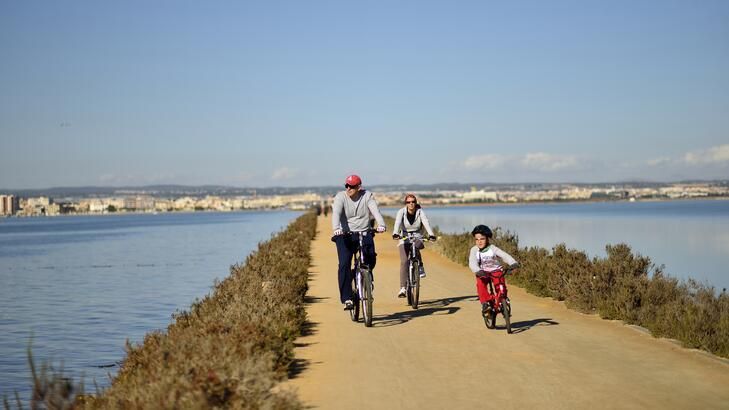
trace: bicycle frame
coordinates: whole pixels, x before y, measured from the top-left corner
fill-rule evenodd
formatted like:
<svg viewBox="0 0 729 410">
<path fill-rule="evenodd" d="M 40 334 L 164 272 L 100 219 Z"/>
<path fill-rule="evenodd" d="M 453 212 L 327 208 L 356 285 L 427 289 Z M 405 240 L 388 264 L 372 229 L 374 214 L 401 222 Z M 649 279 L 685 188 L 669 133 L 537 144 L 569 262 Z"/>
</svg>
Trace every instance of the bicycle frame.
<svg viewBox="0 0 729 410">
<path fill-rule="evenodd" d="M 487 327 L 491 329 L 495 328 L 496 315 L 500 313 L 503 315 L 506 325 L 507 333 L 512 333 L 511 324 L 511 305 L 508 296 L 508 289 L 506 283 L 506 275 L 510 269 L 506 268 L 501 268 L 503 269 L 493 272 L 492 273 L 488 288 L 490 294 L 494 296 L 490 302 L 491 308 L 490 312 L 488 316 L 484 315 L 484 320 Z"/>
<path fill-rule="evenodd" d="M 359 317 L 360 307 L 362 308 L 365 327 L 370 327 L 372 324 L 372 305 L 373 301 L 372 292 L 372 276 L 370 267 L 365 263 L 363 251 L 363 236 L 368 235 L 375 235 L 373 230 L 362 232 L 353 232 L 349 235 L 357 235 L 358 239 L 358 247 L 354 255 L 354 266 L 352 270 L 353 274 L 354 307 L 350 312 L 353 321 L 358 321 Z"/>
<path fill-rule="evenodd" d="M 420 255 L 420 250 L 415 245 L 414 241 L 419 240 L 424 242 L 428 240 L 418 233 L 414 232 L 407 232 L 402 238 L 405 245 L 410 245 L 410 250 L 407 255 L 408 257 L 408 274 L 406 286 L 407 298 L 408 304 L 414 309 L 418 309 L 420 284 L 419 267 L 422 262 Z"/>
</svg>

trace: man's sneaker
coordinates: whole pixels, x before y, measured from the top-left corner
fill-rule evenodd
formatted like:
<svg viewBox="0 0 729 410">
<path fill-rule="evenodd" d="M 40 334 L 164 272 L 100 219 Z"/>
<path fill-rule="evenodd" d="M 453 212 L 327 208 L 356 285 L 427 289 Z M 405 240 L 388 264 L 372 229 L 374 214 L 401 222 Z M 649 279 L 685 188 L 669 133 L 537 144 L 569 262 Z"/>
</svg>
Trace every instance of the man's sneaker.
<svg viewBox="0 0 729 410">
<path fill-rule="evenodd" d="M 400 292 L 399 290 L 398 297 L 401 298 L 407 297 L 406 296 L 406 289 L 405 287 L 401 287 Z"/>
<path fill-rule="evenodd" d="M 352 301 L 350 300 L 346 300 L 344 304 L 344 310 L 352 310 L 354 307 L 354 305 Z"/>
<path fill-rule="evenodd" d="M 419 267 L 419 276 L 422 278 L 426 277 L 426 273 L 423 266 L 421 264 Z"/>
</svg>

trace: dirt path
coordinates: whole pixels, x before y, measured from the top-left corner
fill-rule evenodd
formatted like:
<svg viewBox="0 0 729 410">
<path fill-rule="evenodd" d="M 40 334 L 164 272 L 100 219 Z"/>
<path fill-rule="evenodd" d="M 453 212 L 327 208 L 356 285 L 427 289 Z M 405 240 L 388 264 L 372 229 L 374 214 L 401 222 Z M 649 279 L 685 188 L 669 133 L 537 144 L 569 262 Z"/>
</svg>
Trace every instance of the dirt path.
<svg viewBox="0 0 729 410">
<path fill-rule="evenodd" d="M 330 229 L 329 219 L 320 218 L 317 238 L 313 245 L 313 262 L 307 310 L 311 324 L 311 333 L 297 340 L 296 356 L 301 364 L 287 386 L 293 386 L 306 404 L 314 408 L 375 409 L 455 409 L 497 407 L 505 408 L 729 408 L 729 363 L 700 352 L 682 348 L 669 341 L 656 339 L 629 326 L 568 310 L 561 303 L 533 296 L 514 286 L 509 287 L 513 311 L 514 334 L 508 335 L 504 329 L 489 330 L 484 326 L 476 300 L 474 279 L 468 270 L 427 249 L 423 256 L 428 276 L 423 282 L 420 308 L 414 311 L 395 295 L 399 288 L 396 245 L 386 234 L 377 236 L 378 263 L 375 272 L 375 320 L 372 329 L 351 321 L 339 302 L 336 280 L 337 259 L 334 244 L 329 241 Z M 501 316 L 496 325 L 504 326 Z"/>
</svg>

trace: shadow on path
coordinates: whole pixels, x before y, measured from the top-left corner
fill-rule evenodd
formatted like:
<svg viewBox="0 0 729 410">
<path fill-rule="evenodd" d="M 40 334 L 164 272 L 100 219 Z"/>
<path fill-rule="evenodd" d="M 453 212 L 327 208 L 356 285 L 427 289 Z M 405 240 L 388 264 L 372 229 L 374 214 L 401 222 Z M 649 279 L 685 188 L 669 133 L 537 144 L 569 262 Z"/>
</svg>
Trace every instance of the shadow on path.
<svg viewBox="0 0 729 410">
<path fill-rule="evenodd" d="M 388 327 L 403 324 L 415 318 L 436 315 L 446 315 L 453 314 L 462 308 L 458 307 L 450 307 L 432 308 L 428 307 L 415 310 L 405 306 L 409 310 L 393 313 L 389 315 L 379 316 L 375 316 L 373 322 L 373 327 Z"/>
<path fill-rule="evenodd" d="M 423 307 L 442 307 L 450 305 L 450 304 L 462 301 L 476 301 L 478 300 L 477 296 L 470 295 L 468 296 L 464 296 L 444 298 L 440 299 L 426 300 L 421 300 L 419 305 Z"/>
<path fill-rule="evenodd" d="M 523 332 L 528 330 L 536 326 L 550 326 L 559 325 L 559 322 L 554 321 L 550 318 L 540 318 L 531 320 L 512 323 L 512 333 L 515 334 Z"/>
<path fill-rule="evenodd" d="M 287 371 L 288 378 L 291 379 L 298 376 L 308 368 L 310 367 L 311 363 L 308 359 L 294 358 L 289 365 Z M 309 321 L 307 320 L 302 327 L 301 334 L 297 338 L 306 336 L 310 336 L 316 333 L 316 328 L 318 327 L 318 323 Z M 294 342 L 294 347 L 298 348 L 310 346 L 315 343 L 310 343 Z"/>
</svg>

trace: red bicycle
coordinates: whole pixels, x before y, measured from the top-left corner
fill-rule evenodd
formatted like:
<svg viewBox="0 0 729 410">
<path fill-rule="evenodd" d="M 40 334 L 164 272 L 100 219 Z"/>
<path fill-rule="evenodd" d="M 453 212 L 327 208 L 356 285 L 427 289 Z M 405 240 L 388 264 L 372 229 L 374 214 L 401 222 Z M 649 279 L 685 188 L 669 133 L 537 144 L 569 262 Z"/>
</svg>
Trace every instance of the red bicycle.
<svg viewBox="0 0 729 410">
<path fill-rule="evenodd" d="M 493 330 L 496 326 L 496 318 L 499 313 L 502 314 L 505 322 L 507 333 L 512 334 L 511 323 L 512 308 L 508 296 L 508 292 L 505 275 L 515 268 L 506 267 L 491 273 L 491 279 L 488 288 L 490 294 L 494 296 L 489 303 L 491 308 L 482 314 L 486 327 Z"/>
</svg>

